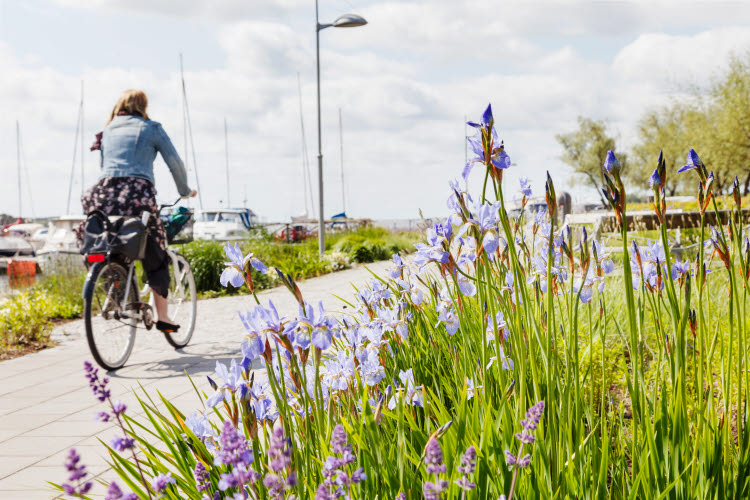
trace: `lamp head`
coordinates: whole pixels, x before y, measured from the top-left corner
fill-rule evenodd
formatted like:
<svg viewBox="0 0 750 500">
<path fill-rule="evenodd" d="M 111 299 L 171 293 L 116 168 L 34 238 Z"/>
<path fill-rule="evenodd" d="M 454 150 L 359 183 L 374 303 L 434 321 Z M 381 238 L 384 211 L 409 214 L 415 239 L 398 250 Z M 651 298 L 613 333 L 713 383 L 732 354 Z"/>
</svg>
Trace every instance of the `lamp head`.
<svg viewBox="0 0 750 500">
<path fill-rule="evenodd" d="M 337 27 L 341 28 L 346 27 L 356 27 L 365 25 L 367 22 L 363 17 L 355 14 L 345 14 L 336 19 L 332 24 L 333 27 Z"/>
</svg>

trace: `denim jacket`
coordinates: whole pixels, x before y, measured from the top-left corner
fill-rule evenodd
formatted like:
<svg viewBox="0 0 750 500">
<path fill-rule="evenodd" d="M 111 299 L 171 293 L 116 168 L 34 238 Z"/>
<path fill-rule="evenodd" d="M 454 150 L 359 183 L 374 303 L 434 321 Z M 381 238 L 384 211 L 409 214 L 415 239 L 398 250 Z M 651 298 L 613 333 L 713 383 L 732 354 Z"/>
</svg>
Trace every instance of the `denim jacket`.
<svg viewBox="0 0 750 500">
<path fill-rule="evenodd" d="M 169 138 L 160 123 L 135 116 L 126 115 L 124 116 L 115 116 L 108 126 L 104 129 L 101 142 L 101 173 L 100 178 L 111 177 L 135 177 L 147 179 L 154 185 L 153 161 L 159 151 L 170 170 L 180 195 L 187 196 L 192 190 L 188 187 L 186 170 L 183 163 Z"/>
</svg>

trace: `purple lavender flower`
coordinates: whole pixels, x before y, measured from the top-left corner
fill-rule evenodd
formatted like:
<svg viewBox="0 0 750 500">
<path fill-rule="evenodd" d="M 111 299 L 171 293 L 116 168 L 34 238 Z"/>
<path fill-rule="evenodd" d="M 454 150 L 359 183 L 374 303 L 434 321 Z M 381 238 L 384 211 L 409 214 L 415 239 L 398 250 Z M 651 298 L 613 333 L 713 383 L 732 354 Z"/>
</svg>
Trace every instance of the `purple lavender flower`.
<svg viewBox="0 0 750 500">
<path fill-rule="evenodd" d="M 134 448 L 135 440 L 134 438 L 116 436 L 110 441 L 111 448 L 121 453 L 127 450 Z"/>
<path fill-rule="evenodd" d="M 218 485 L 220 491 L 224 491 L 235 488 L 242 490 L 245 485 L 256 483 L 260 478 L 260 474 L 256 471 L 244 463 L 236 463 L 229 473 L 221 474 Z M 240 493 L 231 498 L 236 498 L 245 499 L 244 495 Z"/>
<path fill-rule="evenodd" d="M 457 470 L 462 476 L 454 482 L 465 491 L 472 491 L 476 486 L 476 484 L 470 481 L 469 476 L 475 472 L 476 466 L 476 452 L 474 446 L 470 445 L 462 456 L 459 465 L 457 466 Z"/>
<path fill-rule="evenodd" d="M 237 244 L 227 244 L 224 248 L 225 253 L 230 262 L 225 263 L 226 267 L 220 277 L 220 282 L 225 288 L 230 283 L 235 287 L 239 287 L 245 282 L 245 268 L 248 261 L 255 269 L 264 274 L 268 272 L 267 267 L 250 253 L 245 257 Z"/>
<path fill-rule="evenodd" d="M 115 400 L 112 404 L 112 411 L 115 416 L 119 415 L 125 412 L 127 408 L 126 404 L 120 400 Z"/>
<path fill-rule="evenodd" d="M 154 477 L 151 482 L 151 486 L 154 492 L 158 494 L 162 492 L 166 489 L 169 484 L 176 484 L 176 480 L 171 476 L 171 472 L 165 473 L 167 474 L 161 473 Z"/>
<path fill-rule="evenodd" d="M 351 498 L 351 486 L 366 480 L 366 475 L 360 467 L 349 474 L 349 466 L 357 460 L 349 444 L 345 430 L 340 424 L 333 429 L 331 441 L 331 449 L 336 456 L 327 456 L 322 472 L 324 480 L 319 486 L 316 492 L 316 500 L 329 499 L 334 499 L 342 497 Z"/>
<path fill-rule="evenodd" d="M 108 487 L 107 493 L 104 500 L 139 500 L 136 494 L 131 492 L 127 493 L 124 493 L 116 482 L 111 482 Z"/>
<path fill-rule="evenodd" d="M 531 431 L 535 431 L 540 421 L 544 408 L 544 401 L 540 401 L 526 411 L 526 418 L 521 420 L 521 424 L 523 428 L 522 432 L 516 433 L 516 437 L 521 443 L 517 454 L 515 455 L 508 450 L 505 450 L 507 464 L 519 468 L 526 468 L 530 463 L 531 458 L 530 454 L 521 456 L 525 444 L 533 444 L 535 441 L 535 434 Z"/>
<path fill-rule="evenodd" d="M 88 474 L 86 470 L 86 466 L 81 462 L 81 457 L 74 448 L 71 448 L 65 460 L 65 464 L 66 470 L 70 473 L 67 480 L 68 482 L 62 484 L 63 489 L 67 495 L 83 497 L 91 488 L 93 484 L 89 481 L 85 481 L 85 478 Z"/>
<path fill-rule="evenodd" d="M 436 438 L 432 438 L 428 442 L 425 448 L 425 458 L 426 470 L 428 474 L 436 474 L 445 473 L 447 469 L 443 462 L 443 455 L 442 450 Z"/>
<path fill-rule="evenodd" d="M 249 465 L 254 461 L 249 442 L 240 434 L 235 426 L 229 421 L 225 421 L 220 437 L 220 449 L 214 460 L 214 465 L 231 465 L 235 466 L 239 464 Z"/>
<path fill-rule="evenodd" d="M 245 485 L 257 482 L 261 475 L 250 467 L 254 459 L 249 442 L 238 431 L 230 421 L 225 421 L 220 437 L 220 449 L 214 460 L 214 465 L 227 465 L 231 466 L 230 472 L 221 475 L 218 485 L 220 491 L 225 491 L 232 488 L 241 488 Z"/>
<path fill-rule="evenodd" d="M 89 385 L 98 401 L 103 402 L 107 400 L 110 396 L 110 392 L 107 386 L 109 379 L 106 377 L 99 379 L 98 374 L 98 368 L 95 368 L 89 361 L 85 361 L 84 364 L 85 375 L 89 382 Z"/>
<path fill-rule="evenodd" d="M 447 489 L 449 483 L 445 480 L 441 480 L 439 475 L 446 472 L 447 469 L 443 461 L 443 452 L 438 442 L 437 438 L 431 438 L 428 442 L 425 448 L 425 457 L 424 461 L 426 465 L 426 472 L 434 476 L 434 482 L 430 481 L 426 481 L 423 486 L 423 495 L 426 500 L 436 500 L 440 498 L 443 491 Z"/>
<path fill-rule="evenodd" d="M 203 492 L 207 490 L 211 485 L 210 478 L 210 473 L 206 468 L 203 462 L 199 460 L 196 464 L 194 471 L 194 476 L 196 480 L 196 484 L 198 492 Z"/>
</svg>

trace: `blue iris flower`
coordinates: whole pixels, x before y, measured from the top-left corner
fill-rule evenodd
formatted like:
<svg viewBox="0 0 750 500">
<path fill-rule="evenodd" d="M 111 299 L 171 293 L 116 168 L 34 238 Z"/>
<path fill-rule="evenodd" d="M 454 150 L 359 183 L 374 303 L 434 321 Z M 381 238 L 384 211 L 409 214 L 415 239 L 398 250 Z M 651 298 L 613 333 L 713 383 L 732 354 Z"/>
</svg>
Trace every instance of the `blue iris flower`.
<svg viewBox="0 0 750 500">
<path fill-rule="evenodd" d="M 233 359 L 228 369 L 225 365 L 217 361 L 216 366 L 216 373 L 224 382 L 206 401 L 207 406 L 212 408 L 231 396 L 239 387 L 242 380 L 240 365 Z"/>
<path fill-rule="evenodd" d="M 658 173 L 658 169 L 654 169 L 653 173 L 649 179 L 649 186 L 652 188 L 661 186 L 662 182 L 660 177 Z"/>
<path fill-rule="evenodd" d="M 226 267 L 220 277 L 220 284 L 225 287 L 230 283 L 235 287 L 241 287 L 245 280 L 244 275 L 245 267 L 248 261 L 255 269 L 264 274 L 268 272 L 267 267 L 258 259 L 253 256 L 252 252 L 244 256 L 238 244 L 227 244 L 224 248 L 225 253 L 230 262 L 225 262 Z"/>
<path fill-rule="evenodd" d="M 519 180 L 520 187 L 520 191 L 523 195 L 527 197 L 531 197 L 532 195 L 531 185 L 529 179 L 525 177 L 521 177 Z"/>
<path fill-rule="evenodd" d="M 604 165 L 605 170 L 610 173 L 615 172 L 619 172 L 621 168 L 621 165 L 619 161 L 612 150 L 608 150 Z"/>
<path fill-rule="evenodd" d="M 692 169 L 696 169 L 704 164 L 694 149 L 690 147 L 686 160 L 686 165 L 682 166 L 678 171 L 678 174 Z"/>
</svg>

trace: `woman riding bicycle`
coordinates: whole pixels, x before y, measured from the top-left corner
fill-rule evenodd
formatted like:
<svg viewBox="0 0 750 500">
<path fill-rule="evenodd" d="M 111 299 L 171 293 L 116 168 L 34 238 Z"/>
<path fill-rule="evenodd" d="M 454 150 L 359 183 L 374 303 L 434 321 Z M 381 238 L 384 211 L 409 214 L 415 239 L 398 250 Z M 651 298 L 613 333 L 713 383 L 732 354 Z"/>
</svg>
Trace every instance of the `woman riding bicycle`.
<svg viewBox="0 0 750 500">
<path fill-rule="evenodd" d="M 158 214 L 153 168 L 153 162 L 158 151 L 170 170 L 180 195 L 184 197 L 194 197 L 198 193 L 188 187 L 185 167 L 173 145 L 160 123 L 150 120 L 147 113 L 147 95 L 139 90 L 127 90 L 120 97 L 114 107 L 104 130 L 97 135 L 97 140 L 91 148 L 101 150 L 101 174 L 97 183 L 84 193 L 81 199 L 85 214 L 100 210 L 107 215 L 140 216 L 147 211 L 154 215 L 149 221 L 149 231 L 144 258 L 142 262 L 148 284 L 153 292 L 158 320 L 155 327 L 163 332 L 175 332 L 180 328 L 169 319 L 167 298 L 170 280 L 166 232 Z"/>
</svg>

